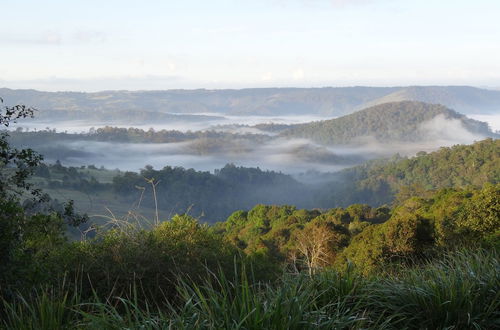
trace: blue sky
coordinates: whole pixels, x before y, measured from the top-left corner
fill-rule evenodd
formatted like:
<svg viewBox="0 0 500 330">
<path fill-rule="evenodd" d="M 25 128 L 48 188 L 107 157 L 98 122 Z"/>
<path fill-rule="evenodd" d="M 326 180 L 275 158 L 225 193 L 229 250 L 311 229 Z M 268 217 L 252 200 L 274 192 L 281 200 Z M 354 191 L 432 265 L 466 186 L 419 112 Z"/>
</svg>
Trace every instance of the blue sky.
<svg viewBox="0 0 500 330">
<path fill-rule="evenodd" d="M 404 85 L 466 85 L 500 87 L 500 1 L 496 0 L 272 0 L 215 0 L 193 1 L 120 0 L 50 1 L 0 0 L 1 19 L 0 24 L 0 87 L 88 91 L 112 89 L 231 88 L 284 86 L 307 87 L 365 85 L 383 86 Z"/>
</svg>

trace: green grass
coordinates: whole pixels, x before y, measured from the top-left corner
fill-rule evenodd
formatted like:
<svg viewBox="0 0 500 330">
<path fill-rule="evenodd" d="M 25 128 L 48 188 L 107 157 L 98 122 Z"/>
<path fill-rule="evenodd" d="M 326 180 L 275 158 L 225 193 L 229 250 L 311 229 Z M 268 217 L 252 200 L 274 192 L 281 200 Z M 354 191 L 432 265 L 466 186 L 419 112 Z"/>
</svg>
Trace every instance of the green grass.
<svg viewBox="0 0 500 330">
<path fill-rule="evenodd" d="M 479 251 L 475 252 L 461 252 L 452 254 L 437 262 L 428 263 L 425 267 L 402 270 L 399 278 L 393 278 L 372 282 L 369 292 L 374 310 L 379 310 L 386 315 L 397 315 L 395 322 L 405 328 L 450 329 L 491 329 L 500 327 L 500 265 L 496 253 Z"/>
<path fill-rule="evenodd" d="M 279 285 L 274 285 L 258 283 L 254 284 L 246 277 L 246 272 L 242 272 L 239 280 L 231 282 L 222 274 L 212 275 L 204 285 L 191 285 L 182 281 L 179 291 L 184 303 L 178 308 L 173 310 L 172 322 L 176 328 L 185 329 L 339 329 L 356 328 L 366 323 L 362 310 L 355 304 L 348 302 L 349 297 L 338 296 L 330 300 L 324 299 L 330 289 L 327 284 L 331 284 L 326 277 L 320 277 L 310 278 L 304 275 L 296 276 L 285 276 Z M 324 281 L 329 283 L 320 283 Z"/>
<path fill-rule="evenodd" d="M 77 295 L 64 290 L 41 289 L 30 295 L 18 295 L 0 303 L 0 328 L 11 329 L 494 329 L 500 327 L 500 299 L 499 292 L 500 268 L 497 253 L 482 251 L 451 253 L 438 260 L 414 268 L 403 268 L 396 273 L 366 278 L 351 268 L 343 275 L 330 270 L 311 276 L 286 274 L 276 283 L 261 283 L 253 281 L 251 273 L 242 268 L 235 280 L 231 281 L 222 273 L 217 274 L 209 273 L 204 283 L 195 284 L 184 278 L 178 286 L 176 299 L 168 299 L 147 303 L 136 298 L 126 299 L 119 297 L 96 297 L 85 302 Z"/>
<path fill-rule="evenodd" d="M 0 321 L 0 328 L 26 330 L 49 330 L 71 328 L 78 323 L 80 316 L 76 308 L 78 308 L 79 299 L 77 295 L 70 295 L 67 291 L 62 293 L 45 288 L 36 290 L 29 296 L 16 295 L 11 302 L 5 300 L 1 301 L 4 316 L 2 321 Z"/>
</svg>

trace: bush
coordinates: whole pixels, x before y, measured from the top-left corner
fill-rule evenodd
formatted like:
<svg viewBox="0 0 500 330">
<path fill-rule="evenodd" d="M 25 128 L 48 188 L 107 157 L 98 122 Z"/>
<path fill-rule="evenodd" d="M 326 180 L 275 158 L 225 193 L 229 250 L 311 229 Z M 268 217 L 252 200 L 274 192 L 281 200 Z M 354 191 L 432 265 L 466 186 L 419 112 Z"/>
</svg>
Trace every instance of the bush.
<svg viewBox="0 0 500 330">
<path fill-rule="evenodd" d="M 109 230 L 88 241 L 76 242 L 69 245 L 55 257 L 60 259 L 61 268 L 56 271 L 60 274 L 68 271 L 70 278 L 80 278 L 86 291 L 81 293 L 87 297 L 93 294 L 92 290 L 101 297 L 112 295 L 130 298 L 130 288 L 135 285 L 139 288 L 141 297 L 149 297 L 153 300 L 161 300 L 164 296 L 172 297 L 177 277 L 187 277 L 197 281 L 205 276 L 209 270 L 214 271 L 220 267 L 230 274 L 236 251 L 223 237 L 215 233 L 206 225 L 202 225 L 195 219 L 186 215 L 175 215 L 171 221 L 164 222 L 150 230 L 145 230 L 133 225 L 128 225 Z"/>
</svg>

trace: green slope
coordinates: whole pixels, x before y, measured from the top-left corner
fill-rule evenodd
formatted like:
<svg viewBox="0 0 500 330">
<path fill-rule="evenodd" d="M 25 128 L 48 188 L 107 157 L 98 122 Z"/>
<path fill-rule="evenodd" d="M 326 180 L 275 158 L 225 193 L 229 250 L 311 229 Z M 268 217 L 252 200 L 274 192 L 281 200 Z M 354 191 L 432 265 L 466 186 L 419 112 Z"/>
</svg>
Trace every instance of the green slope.
<svg viewBox="0 0 500 330">
<path fill-rule="evenodd" d="M 281 136 L 291 138 L 308 138 L 316 142 L 327 145 L 340 144 L 349 144 L 364 141 L 366 137 L 374 138 L 380 142 L 402 142 L 419 141 L 426 138 L 427 133 L 422 126 L 438 116 L 442 119 L 457 120 L 468 132 L 482 136 L 496 136 L 489 129 L 487 124 L 469 118 L 441 105 L 412 101 L 402 101 L 381 104 L 335 119 L 295 125 L 281 133 Z"/>
<path fill-rule="evenodd" d="M 457 145 L 450 148 L 443 148 L 431 153 L 420 152 L 416 157 L 408 158 L 396 156 L 389 160 L 377 160 L 339 172 L 339 180 L 326 185 L 324 190 L 318 194 L 318 198 L 323 199 L 322 205 L 348 205 L 354 203 L 366 203 L 374 205 L 379 205 L 392 202 L 396 196 L 400 200 L 413 196 L 424 196 L 430 190 L 444 188 L 462 188 L 470 186 L 480 187 L 487 183 L 500 184 L 500 139 L 487 139 L 470 145 Z"/>
</svg>

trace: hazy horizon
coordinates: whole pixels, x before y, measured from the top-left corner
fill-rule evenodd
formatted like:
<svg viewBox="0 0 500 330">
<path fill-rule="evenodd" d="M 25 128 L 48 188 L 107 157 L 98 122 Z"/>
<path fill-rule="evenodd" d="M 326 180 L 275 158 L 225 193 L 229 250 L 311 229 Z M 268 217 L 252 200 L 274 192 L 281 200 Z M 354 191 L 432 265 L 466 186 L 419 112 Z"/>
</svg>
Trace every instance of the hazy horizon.
<svg viewBox="0 0 500 330">
<path fill-rule="evenodd" d="M 497 22 L 500 11 L 500 2 L 492 0 L 465 1 L 353 0 L 230 1 L 226 0 L 204 1 L 187 0 L 135 2 L 131 0 L 89 1 L 62 1 L 6 0 L 2 5 L 5 16 L 0 24 L 0 45 L 4 59 L 0 65 L 0 85 L 15 88 L 86 91 L 115 90 L 216 89 L 276 86 L 314 87 L 319 86 L 360 86 L 457 85 L 500 86 L 500 27 Z M 22 25 L 17 19 L 22 12 Z"/>
<path fill-rule="evenodd" d="M 334 89 L 339 88 L 399 88 L 422 87 L 469 87 L 493 91 L 500 91 L 500 87 L 468 84 L 430 84 L 426 85 L 422 84 L 392 85 L 369 85 L 351 84 L 349 85 L 323 85 L 309 86 L 287 85 L 280 86 L 278 85 L 274 85 L 254 87 L 248 86 L 237 86 L 233 88 L 229 87 L 212 88 L 208 87 L 179 88 L 151 89 L 110 89 L 88 90 L 56 90 L 32 88 L 17 88 L 6 85 L 0 85 L 0 89 L 21 90 L 33 90 L 38 92 L 57 93 L 85 93 L 92 94 L 110 92 L 129 92 L 133 93 L 148 92 L 177 91 L 195 91 L 199 90 L 214 91 L 234 90 L 235 91 L 258 89 L 325 89 L 330 88 Z M 0 84 L 2 81 L 0 78 Z"/>
</svg>

